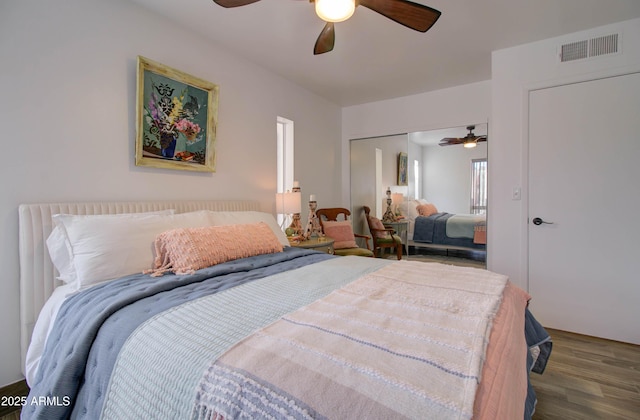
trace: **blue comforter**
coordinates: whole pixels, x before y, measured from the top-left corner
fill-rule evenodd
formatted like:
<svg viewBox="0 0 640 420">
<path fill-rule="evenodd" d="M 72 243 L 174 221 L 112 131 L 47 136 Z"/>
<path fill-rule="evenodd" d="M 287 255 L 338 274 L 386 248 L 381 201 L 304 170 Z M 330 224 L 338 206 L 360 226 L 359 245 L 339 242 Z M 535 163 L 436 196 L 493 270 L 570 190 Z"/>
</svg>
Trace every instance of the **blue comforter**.
<svg viewBox="0 0 640 420">
<path fill-rule="evenodd" d="M 446 235 L 447 222 L 454 214 L 442 212 L 427 216 L 420 216 L 416 217 L 414 227 L 413 241 L 431 244 L 459 246 L 481 249 L 487 248 L 484 244 L 475 244 L 472 238 L 452 238 Z"/>
<path fill-rule="evenodd" d="M 53 419 L 70 417 L 79 418 L 95 419 L 99 418 L 111 371 L 121 347 L 131 333 L 142 323 L 155 315 L 183 302 L 217 292 L 280 272 L 300 267 L 334 257 L 330 255 L 288 246 L 283 253 L 269 254 L 237 260 L 200 270 L 193 275 L 184 276 L 168 275 L 156 278 L 141 274 L 130 276 L 94 287 L 68 298 L 59 311 L 56 322 L 49 336 L 38 370 L 35 382 L 32 386 L 27 402 L 22 411 L 23 419 Z M 44 397 L 52 397 L 47 402 L 28 404 L 32 401 L 40 401 Z"/>
<path fill-rule="evenodd" d="M 547 332 L 539 322 L 535 318 L 528 309 L 526 309 L 525 320 L 525 336 L 527 344 L 530 349 L 536 346 L 539 347 L 539 356 L 534 360 L 530 350 L 527 354 L 527 367 L 530 372 L 534 372 L 539 374 L 543 373 L 552 350 L 552 343 L 551 338 Z M 525 419 L 530 419 L 534 413 L 537 400 L 535 392 L 529 379 L 528 384 L 527 400 L 525 402 Z"/>
</svg>

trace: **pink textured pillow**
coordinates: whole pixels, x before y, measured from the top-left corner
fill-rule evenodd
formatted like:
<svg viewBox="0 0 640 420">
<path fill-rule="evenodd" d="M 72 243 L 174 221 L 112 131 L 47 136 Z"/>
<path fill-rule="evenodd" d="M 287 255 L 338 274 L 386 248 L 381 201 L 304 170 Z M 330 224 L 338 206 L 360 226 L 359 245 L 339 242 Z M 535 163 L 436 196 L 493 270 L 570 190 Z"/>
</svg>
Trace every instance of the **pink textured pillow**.
<svg viewBox="0 0 640 420">
<path fill-rule="evenodd" d="M 168 271 L 172 271 L 178 274 L 190 274 L 200 269 L 236 259 L 258 255 L 283 251 L 283 246 L 268 225 L 263 222 L 252 224 L 231 225 L 223 226 L 211 226 L 196 228 L 183 228 L 166 231 L 157 236 L 155 242 L 156 255 L 154 269 L 149 271 L 154 276 L 159 276 Z"/>
<path fill-rule="evenodd" d="M 427 216 L 427 217 L 438 212 L 437 208 L 432 204 L 428 203 L 430 204 L 421 204 L 416 207 L 417 211 L 420 216 Z"/>
<path fill-rule="evenodd" d="M 370 216 L 370 223 L 373 228 L 376 229 L 384 230 L 385 228 L 384 224 L 382 223 L 380 219 L 376 218 L 377 217 Z M 375 232 L 376 237 L 381 238 L 388 238 L 389 236 L 389 232 Z"/>
<path fill-rule="evenodd" d="M 344 221 L 323 221 L 323 230 L 326 235 L 334 239 L 334 249 L 354 248 L 358 246 L 355 241 L 355 237 L 353 231 L 352 226 L 350 221 L 346 220 Z"/>
</svg>

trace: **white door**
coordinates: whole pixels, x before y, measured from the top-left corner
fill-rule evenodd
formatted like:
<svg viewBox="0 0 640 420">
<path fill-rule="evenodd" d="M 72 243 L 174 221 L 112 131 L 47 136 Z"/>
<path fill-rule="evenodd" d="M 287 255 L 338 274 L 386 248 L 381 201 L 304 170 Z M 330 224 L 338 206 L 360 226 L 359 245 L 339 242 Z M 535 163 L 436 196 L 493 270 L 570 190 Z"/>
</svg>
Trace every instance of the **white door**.
<svg viewBox="0 0 640 420">
<path fill-rule="evenodd" d="M 640 73 L 627 75 L 532 91 L 529 97 L 529 290 L 532 297 L 532 309 L 539 320 L 547 327 L 640 344 Z M 532 224 L 534 217 L 550 223 Z"/>
</svg>

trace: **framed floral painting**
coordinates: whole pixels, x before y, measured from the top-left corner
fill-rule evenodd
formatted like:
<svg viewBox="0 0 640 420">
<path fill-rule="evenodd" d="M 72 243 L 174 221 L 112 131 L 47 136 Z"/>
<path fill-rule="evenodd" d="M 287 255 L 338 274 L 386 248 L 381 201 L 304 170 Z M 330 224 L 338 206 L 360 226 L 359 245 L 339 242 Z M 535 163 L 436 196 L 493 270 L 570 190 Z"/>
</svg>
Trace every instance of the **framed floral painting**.
<svg viewBox="0 0 640 420">
<path fill-rule="evenodd" d="M 140 56 L 138 56 L 137 66 L 136 165 L 183 170 L 215 172 L 215 149 L 218 97 L 219 91 L 217 85 L 195 77 Z"/>
</svg>

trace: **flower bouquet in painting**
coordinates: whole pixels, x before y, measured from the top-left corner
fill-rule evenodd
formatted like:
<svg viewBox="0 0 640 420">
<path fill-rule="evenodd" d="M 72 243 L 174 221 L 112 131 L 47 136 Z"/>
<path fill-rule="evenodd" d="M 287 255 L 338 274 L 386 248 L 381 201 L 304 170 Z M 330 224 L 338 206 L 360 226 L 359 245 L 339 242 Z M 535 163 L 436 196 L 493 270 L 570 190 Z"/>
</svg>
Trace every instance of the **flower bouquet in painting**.
<svg viewBox="0 0 640 420">
<path fill-rule="evenodd" d="M 144 116 L 145 132 L 143 149 L 147 152 L 162 158 L 203 163 L 205 156 L 202 128 L 198 120 L 200 109 L 198 98 L 189 92 L 190 86 L 185 86 L 178 94 L 175 87 L 151 77 L 151 91 L 144 110 Z M 201 147 L 197 147 L 197 142 L 201 142 Z"/>
</svg>

